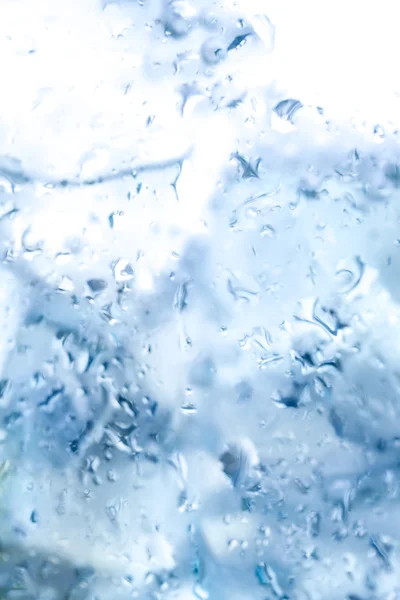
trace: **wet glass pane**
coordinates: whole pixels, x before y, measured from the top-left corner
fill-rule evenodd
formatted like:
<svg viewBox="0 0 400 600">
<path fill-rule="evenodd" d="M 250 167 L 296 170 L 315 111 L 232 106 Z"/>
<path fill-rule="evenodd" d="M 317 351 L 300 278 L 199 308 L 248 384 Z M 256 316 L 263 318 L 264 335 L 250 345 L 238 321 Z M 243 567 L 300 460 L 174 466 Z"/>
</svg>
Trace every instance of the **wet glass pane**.
<svg viewBox="0 0 400 600">
<path fill-rule="evenodd" d="M 400 595 L 400 403 L 400 193 L 398 29 L 400 10 L 394 2 L 245 0 L 0 0 L 0 54 L 3 74 L 0 101 L 0 599 L 31 600 L 396 600 Z"/>
</svg>

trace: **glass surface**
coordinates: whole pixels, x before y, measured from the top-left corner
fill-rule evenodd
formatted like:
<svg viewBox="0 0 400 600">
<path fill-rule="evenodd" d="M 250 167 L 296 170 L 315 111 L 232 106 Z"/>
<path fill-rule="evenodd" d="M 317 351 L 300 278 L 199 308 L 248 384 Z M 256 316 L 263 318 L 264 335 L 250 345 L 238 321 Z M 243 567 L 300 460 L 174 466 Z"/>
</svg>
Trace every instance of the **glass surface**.
<svg viewBox="0 0 400 600">
<path fill-rule="evenodd" d="M 397 600 L 400 596 L 400 402 L 400 197 L 399 118 L 400 69 L 399 7 L 390 1 L 277 0 L 0 0 L 0 53 L 3 83 L 0 99 L 0 599 L 38 600 Z"/>
</svg>

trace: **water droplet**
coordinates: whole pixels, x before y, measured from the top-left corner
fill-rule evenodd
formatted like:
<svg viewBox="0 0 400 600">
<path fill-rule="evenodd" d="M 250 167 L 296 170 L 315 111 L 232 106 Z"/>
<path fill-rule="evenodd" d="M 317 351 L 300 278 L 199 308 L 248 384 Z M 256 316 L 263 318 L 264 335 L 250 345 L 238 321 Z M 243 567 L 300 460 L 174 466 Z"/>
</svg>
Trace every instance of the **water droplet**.
<svg viewBox="0 0 400 600">
<path fill-rule="evenodd" d="M 14 186 L 12 182 L 6 177 L 0 174 L 0 191 L 3 193 L 10 194 L 14 193 Z"/>
<path fill-rule="evenodd" d="M 0 399 L 2 399 L 10 388 L 9 380 L 7 379 L 1 379 L 0 382 Z"/>
<path fill-rule="evenodd" d="M 114 211 L 109 215 L 108 219 L 111 230 L 112 229 L 116 228 L 117 229 L 121 227 L 123 216 L 124 218 L 124 212 L 122 211 Z"/>
<path fill-rule="evenodd" d="M 251 19 L 251 24 L 256 34 L 261 40 L 264 44 L 267 50 L 273 50 L 275 42 L 275 28 L 271 22 L 265 14 L 255 14 Z"/>
<path fill-rule="evenodd" d="M 271 119 L 271 125 L 274 130 L 283 133 L 289 132 L 295 129 L 294 122 L 294 118 L 296 114 L 303 106 L 299 100 L 291 99 L 287 99 L 280 102 L 274 107 Z"/>
<path fill-rule="evenodd" d="M 186 403 L 182 405 L 181 406 L 181 411 L 186 415 L 193 415 L 197 413 L 197 409 L 195 405 L 192 403 Z"/>
<path fill-rule="evenodd" d="M 365 265 L 358 256 L 351 260 L 346 260 L 339 263 L 335 276 L 338 284 L 338 293 L 343 294 L 347 294 L 353 291 L 358 286 L 362 279 L 365 269 Z"/>
<path fill-rule="evenodd" d="M 128 259 L 120 258 L 112 265 L 112 269 L 114 277 L 116 283 L 120 283 L 132 280 L 134 276 L 134 271 L 132 266 Z"/>
<path fill-rule="evenodd" d="M 71 253 L 69 252 L 58 252 L 55 257 L 55 261 L 57 265 L 62 266 L 66 265 L 71 259 Z"/>
<path fill-rule="evenodd" d="M 373 133 L 376 138 L 378 138 L 379 141 L 383 140 L 385 136 L 385 132 L 382 126 L 380 125 L 375 125 L 373 129 Z"/>
<path fill-rule="evenodd" d="M 11 463 L 7 460 L 6 460 L 1 463 L 0 464 L 0 482 L 1 482 L 6 478 L 8 473 L 9 473 L 11 467 Z"/>
<path fill-rule="evenodd" d="M 308 528 L 309 534 L 312 537 L 318 537 L 320 532 L 321 521 L 321 517 L 319 513 L 314 511 L 312 511 L 309 515 L 307 520 L 308 524 Z"/>
<path fill-rule="evenodd" d="M 22 246 L 26 252 L 40 252 L 43 248 L 44 241 L 38 237 L 33 230 L 31 226 L 28 226 L 23 233 L 21 238 L 21 242 Z"/>
<path fill-rule="evenodd" d="M 385 175 L 395 187 L 399 187 L 400 183 L 400 166 L 396 163 L 390 163 L 386 165 L 385 170 Z"/>
<path fill-rule="evenodd" d="M 75 357 L 73 362 L 75 371 L 80 374 L 84 373 L 87 369 L 90 363 L 90 356 L 89 352 L 87 348 L 80 348 Z"/>
<path fill-rule="evenodd" d="M 235 285 L 235 283 L 230 279 L 228 279 L 227 284 L 227 288 L 229 292 L 233 297 L 237 301 L 243 301 L 249 303 L 253 297 L 258 296 L 258 292 L 253 291 L 245 288 L 239 285 Z"/>
<path fill-rule="evenodd" d="M 252 443 L 247 439 L 242 442 L 230 444 L 225 452 L 221 455 L 219 459 L 222 465 L 222 470 L 231 480 L 234 486 L 242 484 L 249 479 L 253 467 L 255 467 L 258 463 L 258 459 L 256 451 Z"/>
<path fill-rule="evenodd" d="M 187 35 L 195 25 L 197 18 L 197 12 L 192 3 L 185 0 L 170 0 L 165 11 L 164 20 L 166 32 L 177 37 L 181 37 Z"/>
<path fill-rule="evenodd" d="M 37 511 L 33 510 L 30 517 L 30 521 L 35 524 L 38 523 L 38 516 Z"/>
<path fill-rule="evenodd" d="M 284 598 L 285 596 L 280 585 L 279 584 L 277 576 L 275 572 L 271 566 L 265 563 L 261 563 L 256 567 L 255 574 L 260 584 L 260 585 L 269 587 L 276 598 Z"/>
<path fill-rule="evenodd" d="M 91 292 L 97 295 L 104 291 L 107 287 L 107 282 L 103 279 L 91 279 L 87 281 L 88 286 Z"/>
<path fill-rule="evenodd" d="M 303 107 L 302 103 L 298 100 L 292 99 L 285 99 L 287 100 L 280 101 L 273 109 L 276 115 L 282 119 L 293 123 L 293 118 L 296 113 Z"/>
<path fill-rule="evenodd" d="M 373 535 L 370 539 L 370 543 L 371 547 L 375 550 L 378 557 L 379 557 L 386 569 L 390 570 L 391 568 L 390 556 L 390 552 L 393 548 L 392 545 L 384 542 L 382 536 L 378 535 Z"/>
<path fill-rule="evenodd" d="M 326 331 L 335 336 L 337 335 L 338 331 L 344 327 L 344 324 L 340 321 L 338 316 L 335 310 L 331 308 L 327 308 L 323 306 L 318 298 L 315 301 L 313 308 L 313 319 L 323 327 Z"/>
<path fill-rule="evenodd" d="M 217 64 L 226 58 L 226 51 L 222 47 L 222 45 L 218 38 L 210 38 L 204 42 L 201 49 L 201 55 L 204 61 L 208 65 L 213 65 Z"/>
<path fill-rule="evenodd" d="M 259 169 L 261 162 L 261 157 L 254 160 L 250 160 L 246 159 L 238 153 L 232 155 L 238 162 L 240 166 L 241 170 L 241 175 L 243 179 L 253 179 L 251 178 L 259 179 Z"/>
<path fill-rule="evenodd" d="M 182 283 L 178 288 L 175 294 L 174 303 L 174 309 L 178 311 L 178 312 L 182 312 L 187 307 L 188 287 L 188 283 Z"/>
<path fill-rule="evenodd" d="M 235 37 L 233 41 L 231 42 L 227 48 L 227 52 L 237 49 L 241 47 L 246 43 L 246 38 L 251 34 L 247 33 L 246 34 L 242 34 Z"/>
<path fill-rule="evenodd" d="M 268 225 L 264 225 L 261 229 L 260 232 L 261 236 L 265 238 L 271 238 L 275 237 L 275 230 L 272 226 Z"/>
<path fill-rule="evenodd" d="M 73 281 L 70 277 L 66 276 L 64 276 L 59 283 L 57 287 L 58 291 L 63 292 L 71 292 L 73 291 L 75 286 Z"/>
</svg>

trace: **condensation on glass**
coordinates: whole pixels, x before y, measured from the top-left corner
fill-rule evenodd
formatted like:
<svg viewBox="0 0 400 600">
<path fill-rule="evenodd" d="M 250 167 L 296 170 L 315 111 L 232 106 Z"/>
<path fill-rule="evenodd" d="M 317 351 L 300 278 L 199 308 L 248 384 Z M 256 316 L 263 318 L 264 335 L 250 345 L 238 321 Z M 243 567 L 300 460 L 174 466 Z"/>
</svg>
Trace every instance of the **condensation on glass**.
<svg viewBox="0 0 400 600">
<path fill-rule="evenodd" d="M 1 52 L 7 65 L 0 107 L 0 242 L 2 283 L 0 287 L 0 597 L 5 599 L 48 600 L 326 600 L 397 599 L 400 593 L 399 572 L 400 308 L 399 155 L 398 131 L 392 122 L 369 122 L 355 113 L 344 116 L 285 85 L 277 56 L 289 63 L 297 49 L 279 44 L 279 30 L 263 2 L 160 0 L 74 0 L 68 3 L 1 0 Z"/>
</svg>

